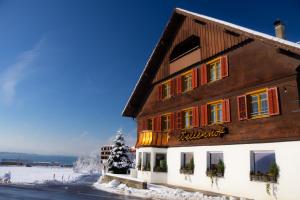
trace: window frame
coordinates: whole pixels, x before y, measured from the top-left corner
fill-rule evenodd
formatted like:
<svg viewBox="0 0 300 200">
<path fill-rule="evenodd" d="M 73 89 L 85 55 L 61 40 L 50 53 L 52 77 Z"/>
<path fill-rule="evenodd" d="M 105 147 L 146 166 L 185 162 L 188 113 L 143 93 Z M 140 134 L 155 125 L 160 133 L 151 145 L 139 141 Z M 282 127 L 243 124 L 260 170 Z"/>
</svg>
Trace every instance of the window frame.
<svg viewBox="0 0 300 200">
<path fill-rule="evenodd" d="M 153 131 L 153 124 L 154 126 L 153 121 L 154 121 L 153 118 L 147 118 L 146 121 L 146 130 L 149 131 Z M 151 119 L 151 129 L 149 129 L 149 122 Z"/>
<path fill-rule="evenodd" d="M 221 57 L 217 57 L 219 58 L 216 58 L 206 63 L 207 69 L 207 79 L 208 81 L 206 82 L 211 83 L 222 79 L 222 71 L 221 67 L 222 69 L 221 62 Z M 212 69 L 214 72 L 214 79 L 211 79 L 211 73 Z M 217 64 L 218 62 L 219 66 Z"/>
<path fill-rule="evenodd" d="M 191 107 L 192 108 L 188 108 L 181 111 L 182 113 L 182 117 L 183 129 L 189 129 L 193 128 L 193 108 Z M 186 126 L 187 122 L 186 124 L 186 119 L 188 119 L 189 123 L 188 122 L 189 126 Z M 187 113 L 189 113 L 189 115 L 187 116 L 184 115 Z"/>
<path fill-rule="evenodd" d="M 193 74 L 192 70 L 190 70 L 186 72 L 181 75 L 181 81 L 182 93 L 185 93 L 193 90 Z M 186 77 L 188 77 L 186 83 L 187 83 L 185 88 L 185 81 Z"/>
<path fill-rule="evenodd" d="M 223 100 L 216 100 L 218 101 L 208 102 L 207 105 L 208 123 L 208 125 L 222 124 L 224 123 L 223 114 L 224 110 L 223 105 Z M 217 119 L 216 121 L 212 122 L 212 116 L 211 118 L 212 114 L 212 110 L 211 108 L 212 106 L 218 106 L 216 105 L 220 105 L 220 108 L 219 109 L 216 107 L 216 109 L 214 109 L 215 115 Z M 218 111 L 221 111 L 220 117 L 218 113 Z"/>
<path fill-rule="evenodd" d="M 171 113 L 165 113 L 167 114 L 163 114 L 161 117 L 161 130 L 162 132 L 166 132 L 170 130 L 171 130 Z M 166 119 L 166 128 L 162 127 L 164 126 L 164 122 L 163 118 L 165 117 Z"/>
<path fill-rule="evenodd" d="M 185 174 L 194 174 L 195 164 L 195 159 L 194 152 L 181 152 L 180 155 L 180 173 Z M 191 164 L 191 160 L 194 160 L 193 161 L 193 167 L 192 169 L 188 169 L 189 167 L 191 168 L 191 166 L 188 166 Z M 188 163 L 187 161 L 187 155 L 189 154 L 191 155 L 191 159 L 190 158 Z"/>
<path fill-rule="evenodd" d="M 171 80 L 168 80 L 166 81 L 161 84 L 162 86 L 161 85 L 162 89 L 162 93 L 161 96 L 162 100 L 165 100 L 171 98 L 171 88 L 172 90 L 171 85 Z M 165 88 L 167 88 L 166 94 L 164 97 L 165 92 Z"/>
<path fill-rule="evenodd" d="M 266 88 L 262 89 L 261 89 L 253 91 L 246 93 L 246 98 L 247 106 L 249 109 L 248 114 L 249 112 L 248 117 L 250 119 L 256 119 L 268 117 L 270 116 L 269 113 L 268 93 L 268 89 Z M 257 101 L 258 107 L 257 105 L 258 114 L 253 115 L 252 112 L 252 101 L 250 100 L 251 96 L 255 96 L 257 97 Z M 266 97 L 265 102 L 266 100 L 267 107 L 267 111 L 266 113 L 262 113 L 262 101 L 260 95 L 261 94 L 262 94 L 265 93 Z"/>
</svg>

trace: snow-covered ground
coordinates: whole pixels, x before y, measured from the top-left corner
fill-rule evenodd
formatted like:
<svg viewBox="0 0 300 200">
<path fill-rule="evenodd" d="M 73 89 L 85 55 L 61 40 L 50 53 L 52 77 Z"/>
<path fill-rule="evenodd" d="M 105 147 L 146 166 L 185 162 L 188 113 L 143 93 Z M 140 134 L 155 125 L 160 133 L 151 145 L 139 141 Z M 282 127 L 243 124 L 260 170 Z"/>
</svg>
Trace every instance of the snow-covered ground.
<svg viewBox="0 0 300 200">
<path fill-rule="evenodd" d="M 100 183 L 101 181 L 101 177 L 98 182 L 94 183 L 94 187 L 100 190 L 106 191 L 108 192 L 131 196 L 139 197 L 151 199 L 174 200 L 228 200 L 228 199 L 232 200 L 236 200 L 236 198 L 232 197 L 228 197 L 222 196 L 216 197 L 204 195 L 203 193 L 197 192 L 188 192 L 181 189 L 175 189 L 159 185 L 149 184 L 148 185 L 148 189 L 139 189 L 128 187 L 124 184 L 119 184 L 121 183 L 116 180 L 112 180 L 111 182 L 107 183 Z"/>
<path fill-rule="evenodd" d="M 21 167 L 15 166 L 0 166 L 0 180 L 5 174 L 10 173 L 10 182 L 16 184 L 36 184 L 43 183 L 51 181 L 56 182 L 70 183 L 75 181 L 80 178 L 83 174 L 73 172 L 72 168 L 50 167 L 25 167 L 19 166 Z"/>
</svg>

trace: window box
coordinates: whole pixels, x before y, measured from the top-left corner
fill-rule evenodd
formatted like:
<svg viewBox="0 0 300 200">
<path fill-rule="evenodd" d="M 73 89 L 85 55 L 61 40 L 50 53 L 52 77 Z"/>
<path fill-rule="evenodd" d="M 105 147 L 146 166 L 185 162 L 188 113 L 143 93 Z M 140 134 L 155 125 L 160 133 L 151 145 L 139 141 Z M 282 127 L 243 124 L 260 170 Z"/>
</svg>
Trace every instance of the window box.
<svg viewBox="0 0 300 200">
<path fill-rule="evenodd" d="M 207 169 L 206 174 L 208 177 L 224 177 L 224 172 L 218 172 L 217 170 Z"/>
<path fill-rule="evenodd" d="M 269 182 L 273 183 L 277 183 L 277 178 L 275 176 L 267 175 L 269 174 L 255 173 L 251 172 L 250 175 L 250 180 L 253 181 Z"/>
<path fill-rule="evenodd" d="M 167 167 L 164 167 L 156 166 L 154 168 L 154 172 L 167 172 L 167 170 L 168 172 Z"/>
<path fill-rule="evenodd" d="M 181 168 L 180 171 L 181 174 L 194 174 L 194 169 L 185 168 Z"/>
</svg>

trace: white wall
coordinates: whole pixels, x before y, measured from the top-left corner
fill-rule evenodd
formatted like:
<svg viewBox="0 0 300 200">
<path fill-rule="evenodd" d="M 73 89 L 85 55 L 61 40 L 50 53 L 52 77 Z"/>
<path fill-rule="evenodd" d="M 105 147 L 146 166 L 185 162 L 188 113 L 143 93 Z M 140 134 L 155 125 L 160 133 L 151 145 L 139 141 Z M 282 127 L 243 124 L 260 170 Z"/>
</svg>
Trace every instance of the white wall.
<svg viewBox="0 0 300 200">
<path fill-rule="evenodd" d="M 167 156 L 168 172 L 166 176 L 159 176 L 159 182 L 175 185 L 216 192 L 231 195 L 256 199 L 266 200 L 270 199 L 295 200 L 300 200 L 300 194 L 299 183 L 300 177 L 300 141 L 294 142 L 267 143 L 255 144 L 224 145 L 216 146 L 175 147 L 166 149 L 152 148 L 141 148 L 136 151 L 144 151 L 151 152 L 151 162 L 154 163 L 154 152 L 167 152 Z M 250 171 L 250 151 L 255 150 L 268 150 L 275 152 L 276 162 L 280 169 L 280 176 L 277 184 L 271 184 L 271 195 L 268 195 L 266 191 L 266 182 L 260 182 L 250 181 L 249 175 Z M 211 151 L 222 151 L 225 165 L 225 171 L 224 178 L 218 178 L 217 182 L 211 183 L 211 179 L 206 176 L 207 158 L 207 152 Z M 194 158 L 195 166 L 194 175 L 184 175 L 179 173 L 180 167 L 180 158 L 181 152 L 194 152 Z M 151 182 L 155 182 L 155 179 L 151 180 L 153 173 L 147 172 L 147 175 L 143 172 L 139 172 L 138 177 L 143 179 Z"/>
</svg>

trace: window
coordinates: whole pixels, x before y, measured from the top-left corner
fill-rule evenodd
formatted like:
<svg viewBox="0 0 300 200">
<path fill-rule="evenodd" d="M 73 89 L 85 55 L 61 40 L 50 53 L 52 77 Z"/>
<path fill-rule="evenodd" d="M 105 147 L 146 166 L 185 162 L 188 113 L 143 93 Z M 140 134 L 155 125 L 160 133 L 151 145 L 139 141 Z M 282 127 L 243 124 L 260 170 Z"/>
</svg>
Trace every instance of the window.
<svg viewBox="0 0 300 200">
<path fill-rule="evenodd" d="M 175 46 L 175 47 L 172 52 L 170 56 L 170 62 L 171 62 L 177 59 L 194 50 L 200 47 L 200 38 L 198 36 L 192 35 L 192 36 L 188 38 L 179 44 Z"/>
<path fill-rule="evenodd" d="M 169 81 L 162 84 L 162 99 L 167 99 L 171 97 L 171 82 Z"/>
<path fill-rule="evenodd" d="M 212 82 L 218 80 L 222 78 L 221 75 L 221 64 L 220 59 L 216 59 L 218 60 L 212 62 L 208 64 L 208 70 L 209 78 L 209 82 Z"/>
<path fill-rule="evenodd" d="M 184 110 L 183 113 L 183 128 L 188 129 L 188 128 L 192 128 L 193 124 L 192 125 L 192 120 L 193 114 L 192 109 L 186 109 L 188 110 Z"/>
<path fill-rule="evenodd" d="M 146 171 L 151 171 L 151 153 L 145 152 L 144 151 L 143 162 L 143 169 L 141 170 Z"/>
<path fill-rule="evenodd" d="M 280 109 L 279 96 L 278 89 L 277 87 L 274 87 L 270 88 L 266 88 L 251 92 L 241 95 L 237 97 L 238 109 L 238 119 L 240 120 L 253 119 L 272 116 L 279 115 L 280 113 Z"/>
<path fill-rule="evenodd" d="M 140 151 L 138 154 L 138 161 L 137 166 L 138 170 L 141 170 L 142 157 L 142 153 Z"/>
<path fill-rule="evenodd" d="M 276 163 L 275 154 L 273 151 L 251 151 L 250 155 L 251 157 L 251 170 L 250 174 L 251 180 L 262 181 L 271 181 L 276 182 L 279 175 L 279 169 Z"/>
<path fill-rule="evenodd" d="M 152 130 L 153 128 L 153 119 L 149 118 L 151 119 L 147 119 L 146 124 L 147 128 L 146 126 L 147 130 Z"/>
<path fill-rule="evenodd" d="M 209 123 L 211 124 L 215 124 L 223 122 L 222 115 L 223 117 L 222 110 L 222 102 L 219 102 L 211 104 L 208 105 L 209 109 Z"/>
<path fill-rule="evenodd" d="M 224 175 L 225 168 L 223 158 L 223 153 L 221 152 L 208 152 L 207 155 L 207 175 L 210 176 L 214 176 L 223 177 Z"/>
<path fill-rule="evenodd" d="M 192 84 L 192 72 L 188 72 L 188 73 L 183 75 L 182 78 L 182 92 L 186 92 L 191 90 L 193 89 Z"/>
<path fill-rule="evenodd" d="M 180 173 L 189 174 L 193 174 L 194 172 L 194 162 L 193 153 L 181 153 L 181 166 Z"/>
<path fill-rule="evenodd" d="M 167 163 L 166 154 L 162 153 L 157 153 L 155 159 L 155 164 L 154 171 L 159 172 L 167 172 Z"/>
<path fill-rule="evenodd" d="M 260 92 L 248 95 L 250 111 L 250 114 L 252 118 L 263 116 L 267 116 L 269 111 L 268 106 L 267 92 L 265 91 L 261 92 Z"/>
<path fill-rule="evenodd" d="M 162 131 L 166 131 L 170 130 L 171 122 L 171 115 L 169 114 L 165 114 L 167 115 L 163 115 L 161 119 L 162 125 L 161 129 Z"/>
</svg>

